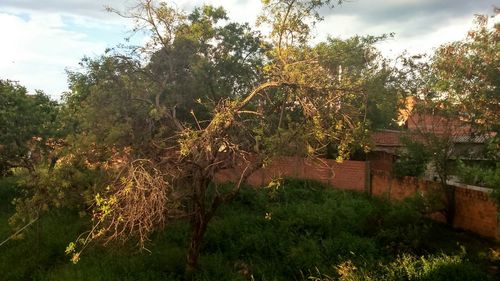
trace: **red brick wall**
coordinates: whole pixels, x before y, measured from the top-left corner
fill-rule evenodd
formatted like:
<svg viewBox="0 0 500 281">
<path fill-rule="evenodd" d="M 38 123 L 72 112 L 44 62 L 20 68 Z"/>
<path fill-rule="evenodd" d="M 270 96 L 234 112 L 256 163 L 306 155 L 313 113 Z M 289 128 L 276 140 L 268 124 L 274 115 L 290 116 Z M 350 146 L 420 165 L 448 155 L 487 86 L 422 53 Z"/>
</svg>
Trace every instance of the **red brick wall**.
<svg viewBox="0 0 500 281">
<path fill-rule="evenodd" d="M 384 196 L 392 200 L 400 201 L 413 195 L 417 192 L 422 192 L 424 193 L 431 189 L 439 188 L 439 183 L 428 181 L 421 180 L 417 178 L 413 177 L 396 178 L 391 176 L 390 173 L 383 171 L 372 170 L 371 181 L 371 194 L 377 196 Z"/>
<path fill-rule="evenodd" d="M 368 162 L 358 161 L 345 161 L 339 164 L 333 160 L 324 159 L 320 161 L 294 157 L 277 157 L 264 168 L 257 171 L 248 179 L 248 184 L 257 187 L 266 186 L 271 180 L 284 177 L 315 180 L 342 189 L 364 192 L 369 190 L 374 196 L 384 196 L 392 200 L 402 200 L 413 195 L 417 192 L 426 192 L 431 189 L 439 188 L 439 183 L 422 180 L 411 177 L 399 179 L 392 177 L 388 172 L 372 169 L 370 177 L 367 172 L 369 168 Z M 497 205 L 489 198 L 487 189 L 459 185 L 456 189 L 456 214 L 454 226 L 474 232 L 483 236 L 500 240 L 500 227 L 497 217 Z M 233 181 L 237 182 L 241 174 L 242 168 L 223 170 L 216 175 L 216 181 L 221 182 Z M 443 217 L 436 213 L 431 218 L 442 221 Z"/>
<path fill-rule="evenodd" d="M 489 198 L 488 189 L 468 186 L 464 185 L 460 185 L 455 188 L 456 204 L 456 211 L 454 225 L 456 227 L 474 232 L 483 236 L 500 240 L 500 227 L 497 215 L 497 205 Z M 416 178 L 408 177 L 401 179 L 393 178 L 390 174 L 380 171 L 372 171 L 371 180 L 371 191 L 374 196 L 384 196 L 392 200 L 402 200 L 418 192 L 425 192 L 431 189 L 439 188 L 439 183 L 422 180 Z M 434 215 L 433 218 L 442 221 L 442 216 Z"/>
<path fill-rule="evenodd" d="M 327 159 L 322 159 L 316 160 L 297 157 L 276 157 L 264 168 L 255 172 L 249 177 L 248 182 L 252 186 L 258 187 L 265 186 L 274 179 L 287 177 L 292 178 L 315 180 L 335 187 L 341 189 L 363 191 L 367 190 L 369 182 L 367 177 L 369 176 L 367 162 L 361 161 L 344 161 L 338 164 L 335 160 Z M 219 172 L 216 176 L 216 181 L 221 182 L 230 181 L 237 182 L 241 173 L 241 168 L 230 169 Z"/>
<path fill-rule="evenodd" d="M 382 151 L 371 151 L 367 156 L 367 160 L 370 161 L 370 166 L 372 171 L 375 170 L 390 172 L 392 171 L 392 169 L 394 161 L 394 154 L 389 153 Z"/>
<path fill-rule="evenodd" d="M 487 189 L 476 188 L 463 185 L 456 187 L 456 217 L 454 222 L 454 226 L 472 231 L 483 236 L 495 238 L 500 241 L 500 228 L 497 216 L 497 206 L 490 198 Z"/>
<path fill-rule="evenodd" d="M 400 139 L 403 133 L 402 131 L 386 130 L 379 130 L 381 131 L 376 131 L 372 133 L 371 137 L 373 142 L 376 146 L 389 147 L 397 147 L 401 146 L 401 144 Z"/>
</svg>

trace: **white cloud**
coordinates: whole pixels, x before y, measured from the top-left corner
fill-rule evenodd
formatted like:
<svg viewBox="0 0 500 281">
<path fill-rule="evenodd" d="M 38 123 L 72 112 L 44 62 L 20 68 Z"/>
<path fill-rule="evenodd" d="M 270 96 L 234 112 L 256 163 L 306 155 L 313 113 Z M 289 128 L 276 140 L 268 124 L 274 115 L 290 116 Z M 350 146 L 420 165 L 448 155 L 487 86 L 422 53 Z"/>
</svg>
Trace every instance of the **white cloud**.
<svg viewBox="0 0 500 281">
<path fill-rule="evenodd" d="M 119 17 L 114 17 L 105 11 L 105 6 L 110 6 L 119 9 L 123 9 L 134 5 L 138 1 L 132 0 L 42 0 L 2 0 L 0 7 L 4 11 L 17 13 L 18 12 L 22 12 L 32 14 L 47 14 L 70 15 L 85 17 L 102 20 L 109 22 L 115 20 L 119 20 Z"/>
<path fill-rule="evenodd" d="M 0 28 L 0 35 L 5 43 L 0 45 L 0 78 L 18 81 L 32 92 L 36 89 L 41 89 L 55 98 L 59 98 L 62 92 L 67 91 L 66 68 L 76 68 L 82 56 L 94 56 L 102 54 L 106 47 L 112 47 L 121 42 L 127 31 L 132 28 L 132 22 L 105 11 L 103 6 L 110 6 L 120 10 L 133 6 L 136 1 L 130 0 L 98 0 L 94 1 L 82 0 L 63 1 L 59 0 L 36 1 L 20 0 L 4 0 L 0 5 L 0 26 L 9 28 Z M 219 6 L 224 6 L 230 11 L 228 16 L 241 22 L 254 20 L 258 11 L 253 7 L 255 3 L 251 1 L 228 1 L 217 0 L 206 2 Z M 198 1 L 181 0 L 176 2 L 177 7 L 189 11 L 195 6 L 200 6 L 204 2 Z M 144 41 L 139 38 L 139 42 Z"/>
<path fill-rule="evenodd" d="M 135 0 L 3 0 L 0 4 L 0 35 L 3 42 L 0 46 L 0 78 L 17 80 L 31 91 L 41 89 L 55 97 L 67 89 L 65 67 L 75 67 L 83 56 L 95 56 L 103 53 L 105 48 L 115 46 L 132 26 L 132 22 L 104 11 L 104 4 L 123 10 L 134 5 Z M 492 4 L 490 0 L 390 0 L 378 1 L 375 5 L 372 0 L 352 0 L 339 7 L 324 12 L 326 20 L 317 26 L 315 42 L 325 39 L 328 34 L 338 37 L 345 38 L 355 35 L 378 35 L 395 31 L 396 37 L 378 45 L 385 55 L 394 57 L 407 48 L 411 52 L 428 52 L 442 43 L 463 38 L 471 24 L 474 13 L 490 13 Z M 262 5 L 259 0 L 171 0 L 178 8 L 189 12 L 194 7 L 205 3 L 224 7 L 228 12 L 230 19 L 240 22 L 248 22 L 253 25 Z"/>
<path fill-rule="evenodd" d="M 16 16 L 7 14 L 0 14 L 0 26 L 9 27 L 0 29 L 0 35 L 5 43 L 0 46 L 0 77 L 5 79 L 18 80 L 22 85 L 26 85 L 31 91 L 36 88 L 45 90 L 50 94 L 56 96 L 66 89 L 64 71 L 64 67 L 74 65 L 83 54 L 97 52 L 103 48 L 104 43 L 95 43 L 86 41 L 85 35 L 77 32 L 65 30 L 62 19 L 58 16 L 41 17 L 33 15 L 26 21 Z"/>
<path fill-rule="evenodd" d="M 109 41 L 93 38 L 93 34 L 84 33 L 83 28 L 96 28 L 91 25 L 84 24 L 88 19 L 76 17 L 64 18 L 63 15 L 52 13 L 45 14 L 39 13 L 30 13 L 24 17 L 0 12 L 0 26 L 9 27 L 0 29 L 0 35 L 4 43 L 0 45 L 0 78 L 18 81 L 32 92 L 36 89 L 41 89 L 57 99 L 67 88 L 65 68 L 77 67 L 78 63 L 83 56 L 95 56 L 102 53 L 106 47 L 110 47 L 117 43 L 112 35 Z M 107 25 L 104 29 L 111 34 L 123 32 L 122 27 Z M 118 34 L 117 39 L 123 36 Z"/>
<path fill-rule="evenodd" d="M 380 2 L 378 6 L 370 5 L 367 0 L 350 1 L 328 12 L 324 21 L 319 24 L 317 30 L 317 41 L 324 40 L 328 35 L 344 39 L 356 35 L 379 35 L 391 33 L 395 34 L 394 38 L 378 43 L 377 47 L 385 57 L 394 58 L 406 51 L 411 54 L 431 53 L 436 48 L 445 43 L 463 39 L 473 26 L 474 13 L 489 13 L 489 5 L 482 0 L 478 0 L 475 6 L 463 0 L 457 0 L 456 5 L 450 5 L 448 10 L 443 8 L 448 0 L 439 2 L 428 0 L 424 1 L 408 0 L 403 1 L 387 0 Z"/>
</svg>

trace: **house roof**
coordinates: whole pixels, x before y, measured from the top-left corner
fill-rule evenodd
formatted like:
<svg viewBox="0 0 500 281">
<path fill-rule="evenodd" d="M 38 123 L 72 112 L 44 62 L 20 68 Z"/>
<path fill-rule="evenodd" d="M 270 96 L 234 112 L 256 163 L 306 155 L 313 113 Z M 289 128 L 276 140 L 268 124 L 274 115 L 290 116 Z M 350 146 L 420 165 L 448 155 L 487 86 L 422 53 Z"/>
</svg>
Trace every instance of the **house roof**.
<svg viewBox="0 0 500 281">
<path fill-rule="evenodd" d="M 403 146 L 401 142 L 401 137 L 406 134 L 411 133 L 411 130 L 400 131 L 396 130 L 379 130 L 372 133 L 371 138 L 374 145 L 371 151 L 381 151 L 389 153 L 396 153 L 397 149 Z M 469 134 L 463 135 L 453 136 L 453 142 L 457 144 L 475 144 L 480 145 L 486 143 L 487 140 L 495 136 L 495 133 L 488 134 L 478 135 L 474 136 Z M 469 147 L 470 152 L 473 154 L 473 148 Z M 413 140 L 418 139 L 418 136 L 413 136 Z"/>
<path fill-rule="evenodd" d="M 492 132 L 488 134 L 476 135 L 466 135 L 454 136 L 452 140 L 456 143 L 476 143 L 481 144 L 485 143 L 490 139 L 494 137 L 495 137 L 496 133 Z"/>
</svg>

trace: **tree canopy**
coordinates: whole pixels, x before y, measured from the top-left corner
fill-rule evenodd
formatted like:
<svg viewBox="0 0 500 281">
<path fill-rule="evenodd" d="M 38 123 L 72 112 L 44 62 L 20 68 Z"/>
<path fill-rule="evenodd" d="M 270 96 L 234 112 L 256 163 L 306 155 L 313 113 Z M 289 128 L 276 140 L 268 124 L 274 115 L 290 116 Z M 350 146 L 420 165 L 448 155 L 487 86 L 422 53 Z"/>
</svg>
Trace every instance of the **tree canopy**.
<svg viewBox="0 0 500 281">
<path fill-rule="evenodd" d="M 56 102 L 50 100 L 48 96 L 39 91 L 33 95 L 29 95 L 26 89 L 15 82 L 6 80 L 0 80 L 0 174 L 7 172 L 7 170 L 13 167 L 23 167 L 32 170 L 42 154 L 47 153 L 48 142 L 58 134 L 58 128 L 56 124 L 56 118 L 58 110 L 58 106 Z"/>
<path fill-rule="evenodd" d="M 318 9 L 334 1 L 266 1 L 262 24 L 269 24 L 272 30 L 268 36 L 262 36 L 245 25 L 217 22 L 226 18 L 223 8 L 204 6 L 187 15 L 163 3 L 157 6 L 151 1 L 144 1 L 135 9 L 122 15 L 136 20 L 139 28 L 150 30 L 151 39 L 149 43 L 128 53 L 112 51 L 97 60 L 89 59 L 83 61 L 86 73 L 70 73 L 73 92 L 67 97 L 68 101 L 77 100 L 80 104 L 79 136 L 95 148 L 95 153 L 113 154 L 116 161 L 108 171 L 111 176 L 106 189 L 96 195 L 96 204 L 94 226 L 84 241 L 95 239 L 115 240 L 136 236 L 142 246 L 150 234 L 175 219 L 191 218 L 192 231 L 187 260 L 188 270 L 192 270 L 196 265 L 202 239 L 208 223 L 219 206 L 235 197 L 246 178 L 259 168 L 275 154 L 288 153 L 313 156 L 324 153 L 326 145 L 335 144 L 339 161 L 348 156 L 354 144 L 360 145 L 364 140 L 366 120 L 363 113 L 355 108 L 364 95 L 353 79 L 337 80 L 336 68 L 319 61 L 333 54 L 308 45 L 310 22 L 320 19 Z M 218 187 L 213 180 L 216 172 L 228 168 L 240 169 L 242 178 L 228 191 Z M 79 252 L 74 252 L 74 260 L 78 259 Z"/>
<path fill-rule="evenodd" d="M 500 66 L 498 42 L 499 24 L 489 27 L 487 15 L 477 15 L 476 20 L 476 26 L 470 31 L 465 39 L 440 46 L 429 60 L 423 60 L 422 57 L 405 58 L 400 73 L 403 73 L 407 93 L 411 98 L 404 115 L 408 118 L 409 134 L 413 142 L 409 147 L 423 145 L 426 151 L 419 154 L 429 154 L 429 160 L 432 165 L 446 195 L 445 210 L 446 219 L 449 223 L 453 222 L 455 211 L 455 187 L 448 184 L 453 168 L 452 161 L 467 156 L 457 149 L 459 142 L 477 143 L 476 137 L 486 147 L 489 141 L 493 144 L 497 143 L 498 135 L 500 96 L 499 89 L 498 70 Z M 485 153 L 482 158 L 486 160 L 497 153 L 489 154 Z M 499 151 L 497 147 L 492 149 Z M 414 156 L 414 160 L 420 157 Z"/>
<path fill-rule="evenodd" d="M 476 15 L 476 26 L 468 32 L 466 39 L 442 45 L 437 51 L 431 63 L 435 73 L 436 89 L 440 96 L 444 95 L 448 101 L 460 111 L 462 119 L 478 129 L 483 131 L 494 130 L 498 131 L 498 124 L 500 124 L 500 78 L 498 74 L 500 67 L 500 47 L 499 43 L 500 31 L 500 23 L 495 23 L 493 27 L 488 26 L 489 21 L 487 15 Z"/>
</svg>

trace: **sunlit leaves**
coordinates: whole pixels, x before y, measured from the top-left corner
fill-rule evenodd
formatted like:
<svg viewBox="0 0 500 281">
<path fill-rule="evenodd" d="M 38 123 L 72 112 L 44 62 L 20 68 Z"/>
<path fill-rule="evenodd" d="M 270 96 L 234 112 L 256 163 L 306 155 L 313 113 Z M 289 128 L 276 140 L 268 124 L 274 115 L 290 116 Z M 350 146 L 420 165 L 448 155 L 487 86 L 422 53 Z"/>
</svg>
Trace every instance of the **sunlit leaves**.
<svg viewBox="0 0 500 281">
<path fill-rule="evenodd" d="M 436 90 L 462 113 L 462 118 L 473 126 L 483 130 L 497 130 L 500 123 L 500 76 L 498 75 L 500 67 L 500 24 L 496 23 L 493 27 L 489 26 L 488 16 L 479 14 L 476 18 L 476 26 L 468 34 L 466 39 L 441 46 L 437 51 L 433 59 L 433 69 L 436 76 Z"/>
</svg>

